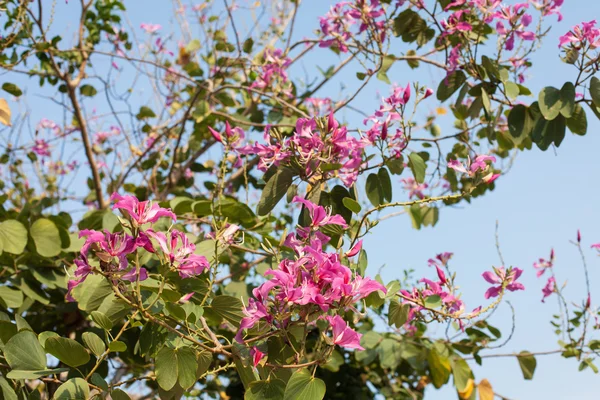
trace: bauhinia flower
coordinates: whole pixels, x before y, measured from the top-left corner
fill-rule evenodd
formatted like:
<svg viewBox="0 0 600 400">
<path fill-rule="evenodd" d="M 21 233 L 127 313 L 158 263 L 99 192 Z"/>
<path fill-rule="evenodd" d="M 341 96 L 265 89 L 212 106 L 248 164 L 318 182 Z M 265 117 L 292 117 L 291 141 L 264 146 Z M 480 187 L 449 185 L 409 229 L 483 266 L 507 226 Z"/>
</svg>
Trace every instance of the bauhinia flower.
<svg viewBox="0 0 600 400">
<path fill-rule="evenodd" d="M 316 205 L 310 201 L 298 196 L 294 196 L 293 202 L 301 203 L 305 206 L 309 213 L 311 220 L 311 226 L 314 230 L 322 226 L 331 224 L 335 225 L 339 225 L 347 229 L 347 224 L 341 215 L 331 215 L 331 211 L 328 212 L 324 207 Z"/>
<path fill-rule="evenodd" d="M 111 201 L 114 201 L 113 209 L 120 209 L 123 214 L 128 217 L 135 227 L 138 227 L 147 223 L 153 223 L 162 217 L 169 217 L 175 222 L 177 218 L 175 214 L 169 209 L 162 208 L 157 204 L 150 201 L 140 201 L 134 196 L 128 195 L 122 196 L 115 192 L 111 197 Z"/>
<path fill-rule="evenodd" d="M 175 230 L 170 231 L 168 239 L 165 233 L 149 230 L 145 233 L 150 237 L 156 240 L 159 244 L 167 263 L 172 267 L 178 270 L 180 277 L 184 279 L 198 275 L 209 269 L 210 265 L 205 257 L 200 255 L 194 254 L 196 248 L 195 244 L 191 243 L 185 233 Z"/>
<path fill-rule="evenodd" d="M 554 251 L 552 248 L 550 255 L 550 259 L 548 260 L 541 258 L 536 262 L 533 263 L 533 267 L 537 269 L 536 273 L 537 277 L 541 277 L 546 271 L 547 270 L 553 267 L 554 257 Z"/>
<path fill-rule="evenodd" d="M 349 327 L 345 321 L 338 315 L 333 317 L 329 316 L 325 317 L 331 326 L 333 335 L 332 339 L 333 343 L 342 347 L 352 349 L 365 350 L 360 344 L 360 339 L 362 335 L 358 333 Z"/>
<path fill-rule="evenodd" d="M 146 33 L 151 34 L 155 33 L 162 28 L 160 24 L 145 23 L 141 23 L 143 24 L 140 24 L 140 28 L 146 32 Z"/>
<path fill-rule="evenodd" d="M 262 352 L 255 346 L 250 349 L 250 355 L 252 359 L 253 365 L 255 367 L 257 366 L 265 355 L 266 354 Z"/>
<path fill-rule="evenodd" d="M 487 162 L 487 161 L 496 162 L 496 158 L 494 156 L 484 155 L 477 155 L 474 161 L 468 158 L 467 166 L 463 165 L 459 160 L 450 160 L 448 163 L 448 167 L 454 169 L 455 171 L 462 172 L 473 178 L 479 173 L 481 173 L 483 183 L 491 183 L 497 179 L 501 174 L 494 174 Z"/>
<path fill-rule="evenodd" d="M 524 285 L 516 281 L 522 274 L 523 270 L 515 267 L 511 268 L 507 271 L 503 266 L 498 268 L 493 268 L 493 271 L 487 271 L 482 274 L 482 277 L 489 283 L 494 285 L 487 290 L 485 294 L 485 298 L 488 299 L 492 297 L 496 297 L 505 290 L 514 291 L 525 289 Z"/>
<path fill-rule="evenodd" d="M 545 303 L 545 299 L 555 292 L 556 288 L 556 282 L 554 277 L 549 277 L 546 284 L 542 289 L 543 297 L 541 301 Z"/>
</svg>

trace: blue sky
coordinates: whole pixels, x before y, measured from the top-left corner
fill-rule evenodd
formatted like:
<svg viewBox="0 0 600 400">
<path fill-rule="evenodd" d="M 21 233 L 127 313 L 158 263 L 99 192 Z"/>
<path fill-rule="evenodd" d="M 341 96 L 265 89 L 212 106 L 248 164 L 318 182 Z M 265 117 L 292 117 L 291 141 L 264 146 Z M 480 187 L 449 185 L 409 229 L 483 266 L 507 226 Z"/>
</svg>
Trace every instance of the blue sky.
<svg viewBox="0 0 600 400">
<path fill-rule="evenodd" d="M 419 277 L 434 272 L 427 267 L 427 259 L 440 252 L 450 251 L 455 254 L 451 262 L 468 307 L 486 304 L 483 295 L 488 286 L 481 277 L 481 273 L 500 263 L 495 248 L 495 223 L 499 221 L 501 247 L 507 263 L 525 269 L 522 281 L 528 290 L 507 295 L 516 310 L 516 328 L 513 340 L 497 352 L 544 351 L 558 348 L 557 339 L 549 322 L 552 314 L 558 312 L 555 300 L 540 303 L 542 282 L 535 277 L 532 263 L 540 257 L 547 257 L 552 246 L 557 251 L 556 272 L 560 283 L 568 280 L 567 297 L 579 303 L 584 296 L 583 274 L 576 247 L 568 242 L 574 239 L 577 229 L 581 229 L 587 253 L 592 285 L 600 280 L 600 258 L 587 249 L 591 243 L 600 242 L 600 223 L 598 174 L 600 170 L 597 153 L 600 148 L 600 122 L 588 111 L 588 134 L 584 137 L 568 134 L 560 148 L 542 152 L 536 148 L 519 155 L 510 173 L 498 180 L 495 190 L 469 204 L 451 209 L 442 209 L 439 222 L 434 229 L 413 230 L 406 215 L 383 221 L 365 241 L 370 263 L 368 273 L 374 276 L 380 268 L 385 281 L 400 277 L 402 269 L 413 268 Z M 474 368 L 478 379 L 487 378 L 499 393 L 511 399 L 539 398 L 558 399 L 590 399 L 598 397 L 598 378 L 589 370 L 577 372 L 577 362 L 556 356 L 538 357 L 538 366 L 533 381 L 524 381 L 515 357 L 485 359 L 482 367 Z M 564 9 L 564 20 L 557 24 L 555 16 L 549 18 L 553 28 L 543 46 L 533 57 L 534 66 L 530 72 L 529 86 L 535 94 L 544 86 L 561 86 L 564 82 L 575 78 L 575 70 L 558 59 L 558 37 L 574 25 L 600 16 L 600 1 L 567 0 Z M 131 25 L 137 29 L 141 22 L 161 23 L 168 32 L 176 23 L 170 1 L 148 0 L 142 2 L 128 2 Z M 435 87 L 443 75 L 441 71 L 425 67 L 416 71 L 398 63 L 389 72 L 390 79 L 402 85 L 409 81 L 417 81 Z M 333 2 L 307 0 L 298 18 L 296 39 L 309 35 L 318 25 L 317 17 L 324 14 Z M 328 50 L 319 50 L 297 66 L 297 73 L 318 76 L 317 66 L 326 69 L 338 59 Z M 387 93 L 386 85 L 378 81 L 372 83 L 351 105 L 370 113 L 378 107 L 378 92 Z M 320 95 L 338 97 L 342 83 L 350 88 L 359 86 L 355 75 L 356 67 L 350 66 L 321 90 Z M 78 1 L 58 5 L 55 24 L 61 29 L 72 27 L 79 11 Z M 48 117 L 48 101 L 32 95 L 29 99 L 34 124 L 41 117 Z M 511 314 L 508 306 L 503 305 L 489 322 L 503 329 L 505 336 L 510 329 Z M 454 398 L 453 390 L 448 388 L 439 391 L 428 390 L 428 400 Z M 351 125 L 361 127 L 362 116 L 349 112 L 342 115 Z M 404 197 L 398 178 L 394 177 L 395 201 Z M 600 291 L 596 290 L 591 300 L 600 299 Z M 428 104 L 433 109 L 436 104 L 433 99 Z M 102 63 L 95 67 L 102 70 Z"/>
</svg>

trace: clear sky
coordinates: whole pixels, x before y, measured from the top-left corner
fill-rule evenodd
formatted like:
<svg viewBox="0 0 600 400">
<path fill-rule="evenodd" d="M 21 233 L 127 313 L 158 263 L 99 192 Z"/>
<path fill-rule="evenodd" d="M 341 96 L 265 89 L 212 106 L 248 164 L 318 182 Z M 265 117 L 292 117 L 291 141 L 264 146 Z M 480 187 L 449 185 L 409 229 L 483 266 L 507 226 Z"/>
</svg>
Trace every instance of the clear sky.
<svg viewBox="0 0 600 400">
<path fill-rule="evenodd" d="M 499 221 L 501 247 L 507 263 L 525 269 L 522 281 L 526 287 L 525 292 L 510 293 L 507 297 L 516 308 L 516 329 L 513 339 L 503 348 L 488 352 L 509 353 L 527 350 L 534 352 L 558 349 L 557 339 L 549 322 L 552 314 L 558 312 L 555 300 L 540 303 L 542 282 L 535 277 L 532 263 L 540 257 L 547 257 L 552 246 L 557 254 L 556 268 L 559 283 L 568 281 L 567 297 L 579 303 L 585 296 L 582 268 L 576 248 L 568 242 L 575 238 L 577 229 L 581 229 L 586 250 L 591 243 L 600 242 L 599 175 L 600 123 L 592 114 L 588 111 L 588 134 L 583 138 L 569 133 L 560 148 L 542 152 L 536 148 L 519 155 L 511 171 L 498 180 L 494 191 L 472 202 L 453 209 L 442 209 L 438 226 L 417 231 L 412 228 L 408 217 L 404 215 L 382 222 L 365 241 L 370 263 L 367 274 L 375 275 L 380 267 L 385 281 L 400 277 L 402 269 L 413 268 L 416 276 L 432 275 L 433 271 L 427 267 L 427 259 L 442 251 L 455 252 L 450 266 L 456 271 L 468 307 L 486 304 L 483 295 L 488 286 L 481 277 L 481 273 L 500 263 L 495 248 L 495 223 Z M 540 356 L 533 381 L 524 381 L 515 357 L 484 359 L 483 367 L 474 367 L 477 379 L 488 378 L 497 392 L 511 399 L 596 399 L 600 390 L 600 379 L 589 370 L 577 372 L 577 361 L 563 359 L 559 356 Z M 600 17 L 600 0 L 566 0 L 563 8 L 564 20 L 557 24 L 555 16 L 549 18 L 553 28 L 544 45 L 533 57 L 534 66 L 529 72 L 528 85 L 535 94 L 545 85 L 561 87 L 564 82 L 575 78 L 575 70 L 558 59 L 558 37 L 577 23 Z M 130 23 L 142 35 L 138 27 L 141 22 L 161 23 L 166 32 L 176 25 L 171 2 L 164 0 L 145 0 L 140 2 L 128 1 Z M 414 80 L 435 87 L 443 75 L 441 71 L 425 67 L 415 71 L 397 63 L 388 74 L 391 80 L 402 85 Z M 296 39 L 311 35 L 311 31 L 318 26 L 318 16 L 324 14 L 333 2 L 306 0 L 299 15 Z M 306 58 L 296 72 L 318 76 L 317 65 L 326 70 L 338 58 L 327 50 L 320 50 Z M 351 105 L 371 114 L 378 106 L 378 92 L 387 93 L 386 85 L 378 81 L 372 83 Z M 356 67 L 350 66 L 319 92 L 320 96 L 339 97 L 341 83 L 352 89 L 360 84 L 355 76 Z M 55 24 L 69 30 L 78 18 L 79 4 L 75 1 L 64 4 L 58 1 Z M 593 289 L 592 302 L 600 305 L 600 259 L 592 251 L 587 251 Z M 50 117 L 47 99 L 31 96 L 28 101 L 33 110 L 32 125 L 41 117 Z M 511 313 L 508 306 L 503 305 L 492 318 L 490 323 L 501 328 L 505 336 L 510 330 Z M 439 391 L 428 390 L 427 398 L 436 400 L 456 397 L 450 387 Z M 355 127 L 362 127 L 362 116 L 348 111 L 342 117 Z M 394 200 L 405 198 L 398 178 L 394 177 Z M 435 99 L 424 105 L 435 107 Z M 404 49 L 391 49 L 398 53 Z"/>
</svg>

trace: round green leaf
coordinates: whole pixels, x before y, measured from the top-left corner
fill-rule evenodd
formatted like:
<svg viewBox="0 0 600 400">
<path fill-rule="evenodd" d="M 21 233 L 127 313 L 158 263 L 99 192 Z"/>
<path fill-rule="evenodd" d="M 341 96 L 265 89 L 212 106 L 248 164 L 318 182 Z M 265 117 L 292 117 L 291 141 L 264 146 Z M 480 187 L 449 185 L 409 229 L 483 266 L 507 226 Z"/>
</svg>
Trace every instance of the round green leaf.
<svg viewBox="0 0 600 400">
<path fill-rule="evenodd" d="M 80 378 L 74 378 L 69 380 L 60 386 L 56 391 L 54 396 L 54 400 L 87 400 L 89 397 L 89 388 L 87 383 L 84 379 Z"/>
<path fill-rule="evenodd" d="M 284 396 L 284 400 L 320 400 L 324 398 L 326 390 L 326 384 L 320 379 L 312 377 L 312 375 L 307 369 L 303 368 L 295 372 L 291 377 L 286 386 Z"/>
<path fill-rule="evenodd" d="M 586 135 L 588 126 L 587 117 L 585 111 L 581 105 L 577 104 L 574 109 L 572 116 L 566 120 L 567 126 L 572 133 L 580 135 Z"/>
<path fill-rule="evenodd" d="M 45 342 L 46 342 L 48 338 L 55 337 L 60 337 L 56 332 L 46 331 L 42 332 L 38 335 L 38 340 L 42 346 L 43 347 L 45 347 Z"/>
<path fill-rule="evenodd" d="M 286 384 L 280 379 L 275 378 L 270 380 L 252 382 L 249 387 L 245 393 L 244 400 L 266 400 L 270 399 L 274 400 L 278 400 L 283 398 L 286 387 Z"/>
<path fill-rule="evenodd" d="M 419 183 L 423 183 L 425 179 L 426 164 L 422 157 L 418 153 L 412 152 L 409 156 L 409 166 L 413 173 L 415 180 Z"/>
<path fill-rule="evenodd" d="M 109 350 L 112 352 L 123 352 L 127 350 L 127 346 L 126 343 L 119 341 L 114 341 L 109 344 Z"/>
<path fill-rule="evenodd" d="M 23 224 L 15 220 L 6 220 L 0 224 L 0 253 L 3 251 L 17 255 L 22 254 L 28 241 L 26 228 Z"/>
<path fill-rule="evenodd" d="M 0 304 L 5 308 L 17 308 L 21 306 L 23 302 L 23 294 L 21 290 L 16 289 L 6 286 L 0 286 Z"/>
<path fill-rule="evenodd" d="M 104 341 L 96 334 L 92 332 L 86 332 L 82 334 L 82 339 L 86 346 L 91 350 L 93 354 L 99 357 L 105 352 L 106 348 Z"/>
<path fill-rule="evenodd" d="M 590 95 L 592 99 L 594 104 L 599 107 L 600 107 L 600 79 L 599 79 L 595 76 L 591 78 L 590 83 Z"/>
<path fill-rule="evenodd" d="M 353 199 L 349 197 L 346 197 L 342 199 L 342 201 L 343 205 L 350 210 L 356 214 L 360 213 L 361 209 L 362 209 L 359 203 L 357 202 Z"/>
<path fill-rule="evenodd" d="M 34 241 L 38 254 L 44 257 L 54 257 L 61 253 L 61 240 L 59 231 L 56 225 L 50 219 L 42 218 L 35 221 L 31 226 L 30 233 Z"/>
<path fill-rule="evenodd" d="M 83 346 L 76 341 L 71 339 L 60 337 L 51 337 L 46 340 L 45 345 L 45 350 L 66 364 L 72 367 L 76 367 L 87 363 L 91 358 Z"/>
<path fill-rule="evenodd" d="M 129 400 L 131 399 L 127 393 L 122 390 L 118 389 L 115 389 L 111 391 L 111 396 L 112 400 Z"/>
<path fill-rule="evenodd" d="M 522 351 L 517 357 L 524 379 L 529 380 L 533 379 L 533 377 L 537 364 L 535 356 L 530 353 L 526 351 Z"/>
<path fill-rule="evenodd" d="M 8 363 L 12 369 L 17 370 L 37 371 L 46 369 L 46 356 L 45 352 L 34 333 L 25 329 L 13 336 L 4 347 L 4 355 Z"/>
</svg>

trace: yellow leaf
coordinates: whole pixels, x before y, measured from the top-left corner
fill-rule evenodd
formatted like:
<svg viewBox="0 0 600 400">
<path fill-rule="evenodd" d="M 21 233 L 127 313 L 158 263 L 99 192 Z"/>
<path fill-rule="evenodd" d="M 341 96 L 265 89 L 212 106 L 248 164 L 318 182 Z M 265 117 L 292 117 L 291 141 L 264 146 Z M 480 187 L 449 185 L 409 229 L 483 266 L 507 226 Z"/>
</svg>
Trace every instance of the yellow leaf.
<svg viewBox="0 0 600 400">
<path fill-rule="evenodd" d="M 482 379 L 479 384 L 478 386 L 479 398 L 481 400 L 493 400 L 494 396 L 494 393 L 492 387 L 490 383 L 487 379 Z"/>
<path fill-rule="evenodd" d="M 459 398 L 464 400 L 468 400 L 471 396 L 475 387 L 473 379 L 469 378 L 466 385 L 464 390 L 462 391 L 458 391 Z"/>
<path fill-rule="evenodd" d="M 436 107 L 436 113 L 439 115 L 446 115 L 447 113 L 447 112 L 446 108 L 442 107 L 438 107 L 437 109 Z"/>
<path fill-rule="evenodd" d="M 4 99 L 0 99 L 0 123 L 5 124 L 3 125 L 11 126 L 11 111 L 6 100 Z"/>
</svg>

